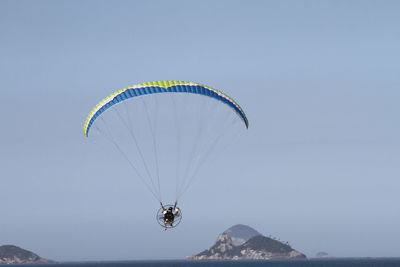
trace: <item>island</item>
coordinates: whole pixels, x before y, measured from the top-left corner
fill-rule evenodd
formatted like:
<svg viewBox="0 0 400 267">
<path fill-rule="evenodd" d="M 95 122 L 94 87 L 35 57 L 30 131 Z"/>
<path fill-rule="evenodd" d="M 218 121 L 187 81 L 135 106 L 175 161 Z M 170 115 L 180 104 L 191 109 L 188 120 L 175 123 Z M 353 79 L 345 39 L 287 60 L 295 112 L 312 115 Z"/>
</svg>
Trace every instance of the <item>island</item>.
<svg viewBox="0 0 400 267">
<path fill-rule="evenodd" d="M 32 252 L 13 245 L 3 245 L 1 246 L 0 247 L 0 264 L 15 264 L 36 263 L 54 263 L 54 261 L 47 259 L 43 258 Z"/>
<path fill-rule="evenodd" d="M 305 259 L 306 255 L 292 248 L 287 242 L 283 242 L 271 237 L 267 237 L 261 234 L 249 226 L 238 224 L 228 229 L 219 235 L 214 245 L 204 251 L 192 256 L 188 256 L 187 259 L 192 260 L 259 260 L 282 259 Z"/>
</svg>

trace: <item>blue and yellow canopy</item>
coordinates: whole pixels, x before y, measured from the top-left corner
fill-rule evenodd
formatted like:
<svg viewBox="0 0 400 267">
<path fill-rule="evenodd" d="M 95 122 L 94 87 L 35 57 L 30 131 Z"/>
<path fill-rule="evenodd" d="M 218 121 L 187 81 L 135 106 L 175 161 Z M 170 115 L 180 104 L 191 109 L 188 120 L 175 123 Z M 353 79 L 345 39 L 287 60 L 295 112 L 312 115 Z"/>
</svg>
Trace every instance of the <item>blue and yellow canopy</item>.
<svg viewBox="0 0 400 267">
<path fill-rule="evenodd" d="M 165 93 L 189 93 L 202 95 L 210 97 L 222 102 L 232 108 L 239 116 L 245 124 L 247 129 L 249 125 L 246 115 L 240 106 L 231 98 L 222 92 L 208 86 L 192 82 L 178 81 L 173 81 L 169 80 L 167 81 L 159 81 L 143 83 L 128 87 L 115 92 L 111 94 L 99 102 L 90 112 L 85 121 L 83 129 L 85 136 L 88 136 L 91 127 L 95 120 L 106 110 L 116 104 L 127 99 L 150 94 Z"/>
</svg>

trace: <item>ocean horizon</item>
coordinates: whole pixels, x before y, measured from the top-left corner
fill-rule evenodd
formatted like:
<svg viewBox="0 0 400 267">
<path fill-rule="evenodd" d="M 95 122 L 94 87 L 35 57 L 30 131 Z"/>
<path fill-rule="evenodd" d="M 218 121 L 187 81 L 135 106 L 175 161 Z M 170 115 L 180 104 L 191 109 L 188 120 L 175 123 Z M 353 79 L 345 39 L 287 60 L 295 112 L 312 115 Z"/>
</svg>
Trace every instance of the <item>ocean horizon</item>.
<svg viewBox="0 0 400 267">
<path fill-rule="evenodd" d="M 400 257 L 363 257 L 361 258 L 322 258 L 279 260 L 188 260 L 184 259 L 174 260 L 133 260 L 111 261 L 69 261 L 46 264 L 33 264 L 37 267 L 50 267 L 63 265 L 63 267 L 136 267 L 140 266 L 153 267 L 159 267 L 163 266 L 168 267 L 172 267 L 176 266 L 181 267 L 186 267 L 195 266 L 200 267 L 219 266 L 223 267 L 232 266 L 242 266 L 246 267 L 261 266 L 284 267 L 365 267 L 400 267 Z M 19 265 L 27 265 L 25 264 L 16 264 Z"/>
</svg>

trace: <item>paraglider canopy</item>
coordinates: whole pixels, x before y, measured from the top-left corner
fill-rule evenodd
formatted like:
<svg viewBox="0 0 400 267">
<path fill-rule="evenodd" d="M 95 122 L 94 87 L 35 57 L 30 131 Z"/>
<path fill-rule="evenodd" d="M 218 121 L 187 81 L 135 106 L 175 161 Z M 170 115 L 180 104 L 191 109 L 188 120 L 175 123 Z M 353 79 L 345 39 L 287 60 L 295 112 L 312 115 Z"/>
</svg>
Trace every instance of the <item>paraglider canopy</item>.
<svg viewBox="0 0 400 267">
<path fill-rule="evenodd" d="M 98 116 L 113 105 L 130 98 L 149 94 L 166 93 L 190 93 L 204 95 L 218 100 L 230 106 L 238 114 L 245 124 L 247 129 L 249 125 L 246 115 L 240 106 L 231 98 L 227 95 L 211 87 L 197 83 L 181 81 L 170 81 L 160 81 L 143 83 L 122 89 L 111 94 L 98 103 L 89 114 L 84 124 L 84 135 L 88 136 L 91 126 Z"/>
</svg>

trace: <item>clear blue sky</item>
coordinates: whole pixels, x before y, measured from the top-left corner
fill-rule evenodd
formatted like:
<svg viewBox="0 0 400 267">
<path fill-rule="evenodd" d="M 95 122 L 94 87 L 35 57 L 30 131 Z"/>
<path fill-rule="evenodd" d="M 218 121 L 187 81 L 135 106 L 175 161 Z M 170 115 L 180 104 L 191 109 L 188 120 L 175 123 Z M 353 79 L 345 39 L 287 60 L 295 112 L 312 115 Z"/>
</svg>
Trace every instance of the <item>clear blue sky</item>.
<svg viewBox="0 0 400 267">
<path fill-rule="evenodd" d="M 87 1 L 12 1 L 0 0 L 0 82 L 1 94 L 0 117 L 1 122 L 0 141 L 1 190 L 0 199 L 0 244 L 14 244 L 56 260 L 112 260 L 181 258 L 201 251 L 213 243 L 217 234 L 236 223 L 248 224 L 263 234 L 276 236 L 291 243 L 293 247 L 310 256 L 321 250 L 337 256 L 399 256 L 400 196 L 400 141 L 400 97 L 400 2 L 396 1 Z M 113 91 L 139 82 L 174 79 L 199 82 L 221 89 L 236 99 L 246 111 L 251 124 L 249 131 L 219 160 L 222 167 L 203 170 L 203 176 L 181 203 L 185 216 L 181 225 L 173 231 L 163 232 L 153 219 L 157 204 L 139 182 L 128 175 L 110 148 L 109 157 L 98 154 L 98 147 L 82 135 L 82 124 L 88 112 L 96 102 Z M 198 212 L 210 214 L 207 219 L 199 221 Z"/>
</svg>

